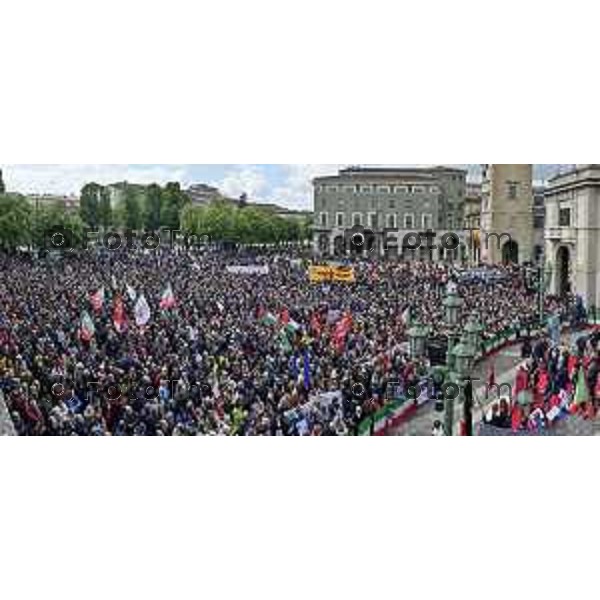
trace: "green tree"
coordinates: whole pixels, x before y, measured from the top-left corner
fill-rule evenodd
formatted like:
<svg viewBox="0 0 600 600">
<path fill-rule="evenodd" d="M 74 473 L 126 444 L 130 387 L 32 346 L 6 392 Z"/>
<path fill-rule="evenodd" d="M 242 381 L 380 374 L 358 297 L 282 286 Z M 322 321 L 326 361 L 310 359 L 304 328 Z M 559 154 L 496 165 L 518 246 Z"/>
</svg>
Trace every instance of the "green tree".
<svg viewBox="0 0 600 600">
<path fill-rule="evenodd" d="M 152 184 L 145 190 L 144 216 L 145 228 L 150 231 L 156 231 L 160 229 L 161 221 L 162 189 L 156 184 Z"/>
<path fill-rule="evenodd" d="M 125 227 L 136 231 L 141 229 L 142 225 L 142 216 L 139 193 L 134 186 L 126 185 L 124 191 L 123 207 L 124 211 L 123 218 Z"/>
<path fill-rule="evenodd" d="M 167 184 L 162 192 L 161 213 L 161 225 L 166 228 L 179 229 L 180 225 L 180 215 L 185 206 L 190 203 L 190 198 L 181 190 L 179 182 L 171 182 Z"/>
<path fill-rule="evenodd" d="M 99 224 L 105 229 L 110 228 L 113 224 L 113 215 L 110 190 L 105 187 L 101 187 L 98 208 L 98 216 Z"/>
<path fill-rule="evenodd" d="M 6 249 L 14 249 L 20 246 L 28 246 L 32 243 L 33 229 L 33 210 L 31 205 L 25 197 L 17 194 L 2 194 L 0 197 L 0 245 Z"/>
<path fill-rule="evenodd" d="M 102 190 L 102 186 L 95 183 L 89 183 L 84 186 L 81 191 L 80 202 L 80 214 L 81 218 L 87 225 L 93 229 L 97 229 L 100 222 L 100 213 L 99 206 Z"/>
</svg>

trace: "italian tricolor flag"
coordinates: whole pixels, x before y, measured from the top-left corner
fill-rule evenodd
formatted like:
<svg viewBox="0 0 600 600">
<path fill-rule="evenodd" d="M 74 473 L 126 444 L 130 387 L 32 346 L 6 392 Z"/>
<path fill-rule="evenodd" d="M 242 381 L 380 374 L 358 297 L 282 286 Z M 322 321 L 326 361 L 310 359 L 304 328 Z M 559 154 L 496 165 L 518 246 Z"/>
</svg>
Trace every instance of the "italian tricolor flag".
<svg viewBox="0 0 600 600">
<path fill-rule="evenodd" d="M 88 312 L 84 311 L 82 315 L 79 333 L 80 339 L 86 342 L 91 341 L 96 332 L 94 323 Z"/>
<path fill-rule="evenodd" d="M 176 304 L 176 300 L 171 285 L 169 284 L 163 294 L 159 305 L 161 310 L 168 310 L 174 308 Z"/>
</svg>

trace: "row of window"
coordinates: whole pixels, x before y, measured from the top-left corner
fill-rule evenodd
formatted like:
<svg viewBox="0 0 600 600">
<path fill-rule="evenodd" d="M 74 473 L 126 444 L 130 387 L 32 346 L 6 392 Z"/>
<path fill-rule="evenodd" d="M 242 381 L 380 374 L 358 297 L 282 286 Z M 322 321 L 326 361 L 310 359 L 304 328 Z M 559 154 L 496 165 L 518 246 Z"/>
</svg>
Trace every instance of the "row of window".
<svg viewBox="0 0 600 600">
<path fill-rule="evenodd" d="M 364 184 L 362 185 L 320 185 L 316 186 L 316 192 L 326 192 L 333 193 L 341 192 L 352 193 L 372 193 L 374 192 L 388 194 L 392 193 L 403 194 L 422 194 L 428 191 L 433 194 L 438 194 L 441 189 L 437 186 L 409 185 L 395 185 L 397 186 Z"/>
<path fill-rule="evenodd" d="M 378 202 L 374 199 L 369 202 L 369 208 L 375 209 L 379 203 L 380 208 L 384 208 L 386 201 L 382 200 Z M 391 210 L 395 210 L 398 206 L 397 200 L 392 198 L 387 201 L 387 207 Z M 417 202 L 422 209 L 426 209 L 430 208 L 432 203 L 428 201 Z M 411 199 L 410 201 L 402 202 L 400 204 L 410 209 L 416 204 Z M 337 203 L 338 207 L 341 209 L 345 208 L 347 203 L 345 199 L 339 199 Z M 365 203 L 362 201 L 358 201 L 354 203 L 356 207 L 364 207 Z M 322 202 L 317 203 L 321 205 L 326 204 Z M 349 201 L 348 204 L 352 204 Z"/>
<path fill-rule="evenodd" d="M 343 228 L 347 226 L 360 227 L 378 228 L 380 224 L 377 213 L 369 213 L 367 216 L 367 223 L 363 222 L 363 213 L 353 213 L 351 225 L 346 223 L 346 217 L 345 213 L 335 213 L 335 226 L 339 228 Z M 413 230 L 417 225 L 417 221 L 414 214 L 410 213 L 404 215 L 404 230 Z M 398 219 L 396 214 L 388 214 L 385 219 L 385 227 L 393 229 L 398 228 Z M 431 214 L 423 214 L 421 217 L 421 227 L 425 230 L 429 229 L 433 227 L 433 218 Z M 326 228 L 329 226 L 329 213 L 322 211 L 319 215 L 319 223 L 321 227 Z"/>
</svg>

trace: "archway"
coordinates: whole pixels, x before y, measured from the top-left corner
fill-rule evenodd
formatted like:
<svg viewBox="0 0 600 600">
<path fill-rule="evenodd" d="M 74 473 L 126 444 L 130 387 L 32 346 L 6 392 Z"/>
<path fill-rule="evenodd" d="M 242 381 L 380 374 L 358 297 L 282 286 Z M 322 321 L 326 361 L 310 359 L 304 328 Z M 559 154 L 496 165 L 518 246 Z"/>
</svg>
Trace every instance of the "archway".
<svg viewBox="0 0 600 600">
<path fill-rule="evenodd" d="M 518 264 L 519 260 L 519 247 L 516 241 L 512 240 L 508 240 L 502 248 L 502 262 L 505 264 Z"/>
<path fill-rule="evenodd" d="M 560 246 L 557 251 L 556 256 L 556 275 L 557 279 L 556 284 L 556 291 L 559 296 L 563 297 L 569 294 L 571 290 L 570 277 L 570 251 L 568 247 L 564 246 Z"/>
</svg>

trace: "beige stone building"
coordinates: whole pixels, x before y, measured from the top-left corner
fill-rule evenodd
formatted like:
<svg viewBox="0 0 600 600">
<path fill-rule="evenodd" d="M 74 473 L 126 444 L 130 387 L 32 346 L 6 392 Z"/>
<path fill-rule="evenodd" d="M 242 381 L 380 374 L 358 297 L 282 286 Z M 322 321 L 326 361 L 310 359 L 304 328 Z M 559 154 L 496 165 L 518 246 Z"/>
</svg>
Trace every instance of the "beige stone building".
<svg viewBox="0 0 600 600">
<path fill-rule="evenodd" d="M 588 306 L 600 306 L 600 164 L 577 164 L 574 169 L 551 179 L 546 192 L 546 268 L 549 279 L 549 290 L 551 294 L 561 295 L 572 292 L 580 295 Z"/>
<path fill-rule="evenodd" d="M 534 205 L 533 182 L 533 164 L 490 164 L 483 166 L 482 204 L 481 219 L 481 261 L 492 264 L 513 262 L 518 263 L 534 261 L 534 236 L 533 209 Z"/>
</svg>

